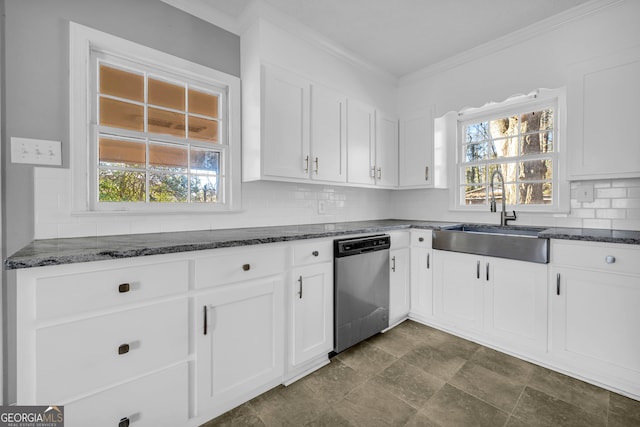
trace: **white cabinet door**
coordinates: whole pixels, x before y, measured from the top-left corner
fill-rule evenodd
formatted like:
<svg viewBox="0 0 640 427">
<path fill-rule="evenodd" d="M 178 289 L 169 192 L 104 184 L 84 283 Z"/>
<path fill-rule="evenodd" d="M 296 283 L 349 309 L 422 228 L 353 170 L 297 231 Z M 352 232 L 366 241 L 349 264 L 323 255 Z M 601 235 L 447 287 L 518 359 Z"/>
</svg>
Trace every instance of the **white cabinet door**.
<svg viewBox="0 0 640 427">
<path fill-rule="evenodd" d="M 291 329 L 292 343 L 291 366 L 296 367 L 319 356 L 326 355 L 333 349 L 333 262 L 328 262 L 294 269 L 293 275 L 295 282 L 290 297 L 292 301 L 292 320 Z"/>
<path fill-rule="evenodd" d="M 336 182 L 346 182 L 346 172 L 347 168 L 346 155 L 346 96 L 318 85 L 311 85 L 311 125 L 310 132 L 311 156 L 310 160 L 311 164 L 310 178 L 318 180 Z"/>
<path fill-rule="evenodd" d="M 347 105 L 347 164 L 348 182 L 356 184 L 375 184 L 373 169 L 375 162 L 375 152 L 374 129 L 375 111 L 373 107 L 352 100 L 348 100 Z"/>
<path fill-rule="evenodd" d="M 412 188 L 427 188 L 433 186 L 433 139 L 434 135 L 433 128 L 434 119 L 433 108 L 419 113 L 414 116 L 407 118 L 401 120 L 399 132 L 400 138 L 399 154 L 400 158 L 399 179 L 399 183 L 400 187 Z"/>
<path fill-rule="evenodd" d="M 394 249 L 390 251 L 390 279 L 389 324 L 392 325 L 406 318 L 409 312 L 411 301 L 409 261 L 410 252 L 409 248 L 402 248 L 398 249 Z"/>
<path fill-rule="evenodd" d="M 281 380 L 284 369 L 284 330 L 283 283 L 280 276 L 257 280 L 220 287 L 213 291 L 200 295 L 196 298 L 197 328 L 197 380 L 198 400 L 201 410 L 210 413 L 226 410 L 256 395 L 268 383 Z"/>
<path fill-rule="evenodd" d="M 430 248 L 415 247 L 411 249 L 411 314 L 423 317 L 433 317 L 433 284 L 432 251 Z"/>
<path fill-rule="evenodd" d="M 535 351 L 546 351 L 547 331 L 547 264 L 542 264 L 487 257 L 482 260 L 484 264 L 484 305 L 485 309 L 484 326 L 485 331 L 496 339 L 516 348 L 525 348 Z"/>
<path fill-rule="evenodd" d="M 375 169 L 375 177 L 377 185 L 385 187 L 396 187 L 398 184 L 398 123 L 396 119 L 383 113 L 376 111 L 375 118 L 376 130 Z"/>
<path fill-rule="evenodd" d="M 568 88 L 568 128 L 570 172 L 571 177 L 577 179 L 591 179 L 636 177 L 640 176 L 640 140 L 631 125 L 636 122 L 640 111 L 640 47 L 634 47 L 572 66 Z"/>
<path fill-rule="evenodd" d="M 640 277 L 636 276 L 561 267 L 557 267 L 552 270 L 551 293 L 550 297 L 552 310 L 552 351 L 574 367 L 581 368 L 595 373 L 604 372 L 620 381 L 629 382 L 624 389 L 640 395 L 640 341 L 638 337 L 638 325 L 640 325 Z"/>
<path fill-rule="evenodd" d="M 435 274 L 435 281 L 434 297 L 435 301 L 434 312 L 437 318 L 457 328 L 465 330 L 478 330 L 482 328 L 483 310 L 483 281 L 482 276 L 484 272 L 482 265 L 481 256 L 435 250 L 434 254 Z"/>
<path fill-rule="evenodd" d="M 265 67 L 263 79 L 262 120 L 262 146 L 264 175 L 287 178 L 308 178 L 311 164 L 309 146 L 309 100 L 310 84 L 306 79 L 279 69 Z"/>
</svg>

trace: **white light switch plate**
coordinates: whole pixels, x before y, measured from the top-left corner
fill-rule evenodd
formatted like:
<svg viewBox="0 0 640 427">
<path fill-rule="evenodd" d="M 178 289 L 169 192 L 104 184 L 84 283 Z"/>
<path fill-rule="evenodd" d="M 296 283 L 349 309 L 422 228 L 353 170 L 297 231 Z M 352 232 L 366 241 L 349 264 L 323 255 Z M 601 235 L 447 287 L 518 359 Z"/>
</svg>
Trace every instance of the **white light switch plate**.
<svg viewBox="0 0 640 427">
<path fill-rule="evenodd" d="M 45 165 L 62 165 L 61 152 L 61 141 L 45 140 L 15 137 L 11 137 L 11 162 L 15 163 Z"/>
</svg>

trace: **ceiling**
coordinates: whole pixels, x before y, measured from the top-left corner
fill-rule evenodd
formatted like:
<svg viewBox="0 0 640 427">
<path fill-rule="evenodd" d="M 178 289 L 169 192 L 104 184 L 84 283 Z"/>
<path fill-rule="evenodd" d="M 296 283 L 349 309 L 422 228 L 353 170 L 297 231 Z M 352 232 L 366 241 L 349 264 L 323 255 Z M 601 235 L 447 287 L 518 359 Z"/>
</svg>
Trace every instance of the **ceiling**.
<svg viewBox="0 0 640 427">
<path fill-rule="evenodd" d="M 587 2 L 590 0 L 263 0 L 277 10 L 293 18 L 374 66 L 396 77 L 401 77 L 508 34 Z M 252 0 L 201 0 L 206 4 L 233 18 L 238 18 Z"/>
</svg>

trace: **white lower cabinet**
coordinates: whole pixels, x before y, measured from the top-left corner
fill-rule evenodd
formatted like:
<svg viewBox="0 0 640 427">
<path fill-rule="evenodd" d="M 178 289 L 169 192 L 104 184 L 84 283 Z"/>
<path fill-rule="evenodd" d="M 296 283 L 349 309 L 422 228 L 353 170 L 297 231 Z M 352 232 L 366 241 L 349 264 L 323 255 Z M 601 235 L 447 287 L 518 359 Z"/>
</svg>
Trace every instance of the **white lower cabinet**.
<svg viewBox="0 0 640 427">
<path fill-rule="evenodd" d="M 406 319 L 410 310 L 411 300 L 410 267 L 410 248 L 406 248 L 390 249 L 390 280 L 389 285 L 390 289 L 389 312 L 389 325 L 392 326 Z"/>
<path fill-rule="evenodd" d="M 433 317 L 433 252 L 431 248 L 432 238 L 432 234 L 430 230 L 425 231 L 411 231 L 411 257 L 410 261 L 411 267 L 411 299 L 410 316 L 417 320 L 427 320 Z"/>
<path fill-rule="evenodd" d="M 107 390 L 69 404 L 65 405 L 65 425 L 74 426 L 112 427 L 122 425 L 130 425 L 138 427 L 181 426 L 186 425 L 188 418 L 188 367 L 186 363 L 178 365 Z"/>
<path fill-rule="evenodd" d="M 550 278 L 550 292 L 552 332 L 551 349 L 553 355 L 565 369 L 640 396 L 640 342 L 637 338 L 640 321 L 640 248 L 627 245 L 562 242 L 552 245 L 552 268 Z"/>
<path fill-rule="evenodd" d="M 195 305 L 198 315 L 196 364 L 198 400 L 200 412 L 217 415 L 232 408 L 280 383 L 283 375 L 284 359 L 284 322 L 283 283 L 281 276 L 275 276 L 246 282 L 236 283 L 218 287 L 211 291 L 197 296 Z"/>
<path fill-rule="evenodd" d="M 293 291 L 290 296 L 292 300 L 291 307 L 292 312 L 291 333 L 291 367 L 296 368 L 320 356 L 325 358 L 333 348 L 333 263 L 323 263 L 294 269 L 294 282 Z"/>
<path fill-rule="evenodd" d="M 534 353 L 543 353 L 546 349 L 547 325 L 547 268 L 546 264 L 540 264 L 437 250 L 434 253 L 435 282 L 434 293 L 435 302 L 434 313 L 438 323 L 502 347 L 517 351 L 525 351 L 529 354 Z"/>
</svg>

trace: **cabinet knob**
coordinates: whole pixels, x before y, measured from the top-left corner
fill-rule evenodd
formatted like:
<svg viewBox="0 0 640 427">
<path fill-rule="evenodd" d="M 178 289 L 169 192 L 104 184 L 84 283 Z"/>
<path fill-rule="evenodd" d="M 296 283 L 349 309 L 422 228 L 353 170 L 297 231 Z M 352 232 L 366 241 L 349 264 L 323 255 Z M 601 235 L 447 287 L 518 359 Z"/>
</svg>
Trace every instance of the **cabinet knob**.
<svg viewBox="0 0 640 427">
<path fill-rule="evenodd" d="M 317 251 L 313 251 L 312 254 L 313 256 L 317 257 L 319 256 L 319 252 Z"/>
<path fill-rule="evenodd" d="M 119 422 L 118 427 L 129 427 L 130 423 L 130 421 L 128 417 L 123 417 Z"/>
<path fill-rule="evenodd" d="M 119 293 L 125 293 L 130 291 L 130 284 L 128 283 L 123 283 L 119 285 L 118 289 Z"/>
<path fill-rule="evenodd" d="M 418 240 L 419 242 L 423 242 L 424 240 L 424 238 L 423 237 L 419 237 Z"/>
<path fill-rule="evenodd" d="M 123 344 L 118 347 L 118 354 L 121 355 L 125 354 L 129 352 L 130 348 L 129 344 Z"/>
<path fill-rule="evenodd" d="M 250 264 L 244 264 L 242 267 L 243 271 L 249 271 L 251 267 Z"/>
<path fill-rule="evenodd" d="M 615 256 L 614 256 L 609 255 L 605 257 L 605 259 L 606 263 L 611 264 L 615 263 L 616 259 Z"/>
</svg>

